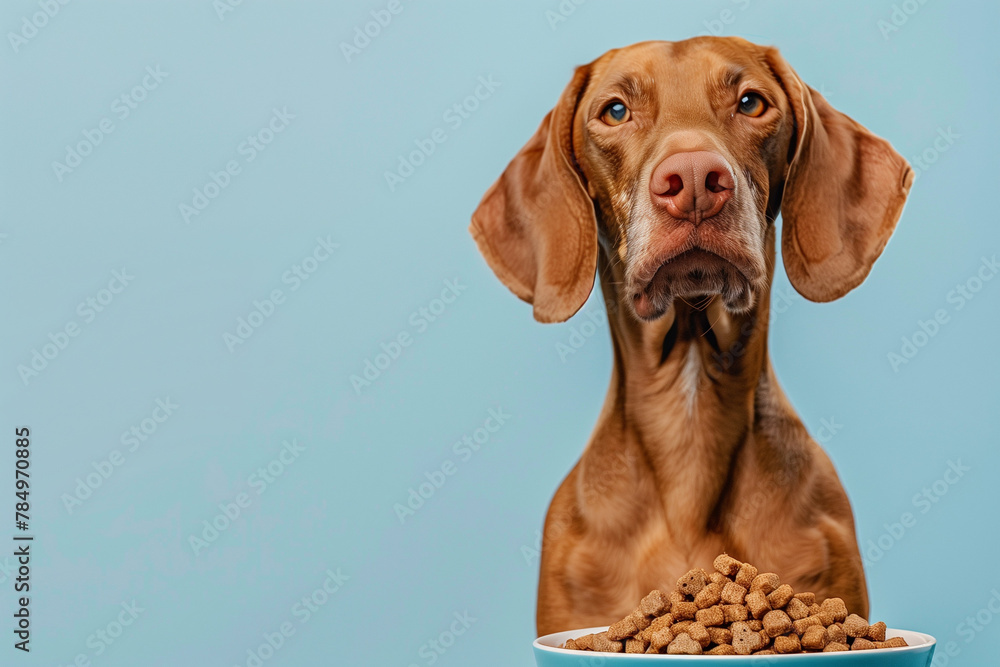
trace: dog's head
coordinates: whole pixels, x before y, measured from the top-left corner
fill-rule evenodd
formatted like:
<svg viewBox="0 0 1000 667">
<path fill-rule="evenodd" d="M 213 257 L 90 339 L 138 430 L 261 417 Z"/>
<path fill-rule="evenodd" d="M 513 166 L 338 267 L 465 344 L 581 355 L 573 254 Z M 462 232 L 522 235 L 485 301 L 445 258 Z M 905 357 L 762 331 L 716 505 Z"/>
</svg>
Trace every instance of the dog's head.
<svg viewBox="0 0 1000 667">
<path fill-rule="evenodd" d="M 909 165 L 889 144 L 830 106 L 821 95 L 804 84 L 774 48 L 758 46 L 741 39 L 704 37 L 678 42 L 646 42 L 606 53 L 591 64 L 579 67 L 553 110 L 483 198 L 469 228 L 493 271 L 517 296 L 533 304 L 535 318 L 544 322 L 564 321 L 583 306 L 592 289 L 600 242 L 616 270 L 618 301 L 644 320 L 659 318 L 675 299 L 717 294 L 730 313 L 749 311 L 768 279 L 766 238 L 779 209 L 783 217 L 782 254 L 791 284 L 808 299 L 821 302 L 839 298 L 864 280 L 895 227 L 913 177 Z"/>
</svg>

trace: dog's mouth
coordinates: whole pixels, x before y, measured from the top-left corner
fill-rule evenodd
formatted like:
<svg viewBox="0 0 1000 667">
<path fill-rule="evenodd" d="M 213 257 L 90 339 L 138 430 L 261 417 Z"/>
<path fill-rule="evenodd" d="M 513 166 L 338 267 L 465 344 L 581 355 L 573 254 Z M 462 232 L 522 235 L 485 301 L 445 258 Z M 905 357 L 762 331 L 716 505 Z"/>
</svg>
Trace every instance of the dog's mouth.
<svg viewBox="0 0 1000 667">
<path fill-rule="evenodd" d="M 734 312 L 745 312 L 753 305 L 754 291 L 751 281 L 735 264 L 712 252 L 701 248 L 694 248 L 678 254 L 662 262 L 648 281 L 632 293 L 632 305 L 637 315 L 644 320 L 653 320 L 663 315 L 672 304 L 675 298 L 680 298 L 694 304 L 702 297 L 715 294 L 720 295 L 727 310 Z"/>
</svg>

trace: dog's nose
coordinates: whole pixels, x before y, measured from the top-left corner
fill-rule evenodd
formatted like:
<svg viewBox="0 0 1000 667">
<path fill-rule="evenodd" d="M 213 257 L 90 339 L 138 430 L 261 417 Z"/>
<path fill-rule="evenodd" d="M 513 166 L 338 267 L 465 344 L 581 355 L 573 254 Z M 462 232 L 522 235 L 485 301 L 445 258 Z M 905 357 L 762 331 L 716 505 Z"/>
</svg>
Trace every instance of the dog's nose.
<svg viewBox="0 0 1000 667">
<path fill-rule="evenodd" d="M 666 158 L 653 170 L 650 186 L 653 202 L 662 207 L 674 218 L 683 219 L 698 224 L 703 220 L 717 214 L 732 195 L 735 184 L 732 173 L 726 160 L 718 153 L 706 151 L 688 151 L 675 153 Z"/>
</svg>

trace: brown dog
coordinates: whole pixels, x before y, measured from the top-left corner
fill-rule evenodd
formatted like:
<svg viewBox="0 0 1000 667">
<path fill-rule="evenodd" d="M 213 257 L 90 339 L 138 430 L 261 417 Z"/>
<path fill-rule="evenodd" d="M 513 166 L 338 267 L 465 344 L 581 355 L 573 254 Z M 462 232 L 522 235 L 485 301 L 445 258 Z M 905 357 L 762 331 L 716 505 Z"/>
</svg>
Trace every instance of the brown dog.
<svg viewBox="0 0 1000 667">
<path fill-rule="evenodd" d="M 843 598 L 851 611 L 867 617 L 868 597 L 850 504 L 830 460 L 808 434 L 777 383 L 767 352 L 770 282 L 773 275 L 776 215 L 783 214 L 782 257 L 791 283 L 807 299 L 824 302 L 838 298 L 863 282 L 895 227 L 913 178 L 909 165 L 887 143 L 835 109 L 802 82 L 777 51 L 736 38 L 703 37 L 675 43 L 649 42 L 610 52 L 580 68 L 538 130 L 485 195 L 469 227 L 493 272 L 520 298 L 533 304 L 534 317 L 541 322 L 564 322 L 584 305 L 598 270 L 610 324 L 615 360 L 609 392 L 590 442 L 551 502 L 545 524 L 537 612 L 538 634 L 608 624 L 626 615 L 651 588 L 673 589 L 676 579 L 692 567 L 710 568 L 713 557 L 723 551 L 779 575 L 798 590 Z"/>
</svg>

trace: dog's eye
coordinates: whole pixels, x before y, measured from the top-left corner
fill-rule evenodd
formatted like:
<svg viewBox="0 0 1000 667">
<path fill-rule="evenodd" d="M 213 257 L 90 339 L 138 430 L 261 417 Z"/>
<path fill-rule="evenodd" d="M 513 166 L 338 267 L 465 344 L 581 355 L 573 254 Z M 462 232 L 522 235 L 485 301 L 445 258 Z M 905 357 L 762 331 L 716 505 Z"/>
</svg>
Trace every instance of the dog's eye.
<svg viewBox="0 0 1000 667">
<path fill-rule="evenodd" d="M 616 126 L 628 121 L 631 115 L 629 109 L 620 101 L 609 104 L 603 111 L 601 115 L 601 120 L 606 124 L 612 126 Z"/>
<path fill-rule="evenodd" d="M 743 95 L 740 100 L 738 110 L 743 114 L 752 117 L 757 117 L 763 114 L 767 108 L 767 104 L 759 94 L 751 92 Z"/>
</svg>

